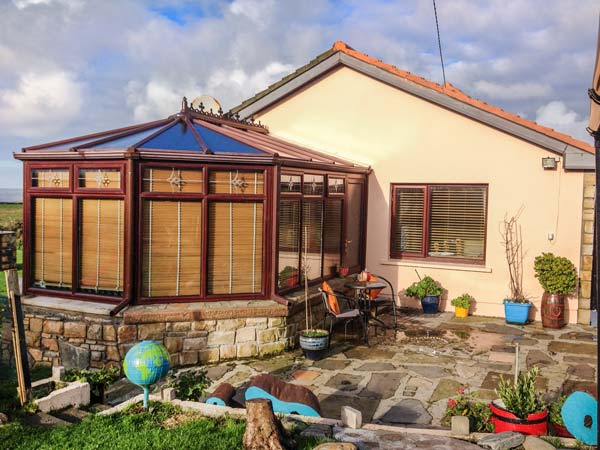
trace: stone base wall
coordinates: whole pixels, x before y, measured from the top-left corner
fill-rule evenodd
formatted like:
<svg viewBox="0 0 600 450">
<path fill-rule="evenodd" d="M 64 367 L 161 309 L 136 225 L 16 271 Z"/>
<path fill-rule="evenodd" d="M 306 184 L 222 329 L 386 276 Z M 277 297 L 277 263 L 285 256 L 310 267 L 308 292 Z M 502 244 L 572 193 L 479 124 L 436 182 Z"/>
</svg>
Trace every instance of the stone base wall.
<svg viewBox="0 0 600 450">
<path fill-rule="evenodd" d="M 580 275 L 578 313 L 578 323 L 583 324 L 590 324 L 591 284 L 591 277 L 593 258 L 594 210 L 595 194 L 595 172 L 589 172 L 584 174 L 584 182 L 582 212 L 582 239 L 581 250 Z"/>
</svg>

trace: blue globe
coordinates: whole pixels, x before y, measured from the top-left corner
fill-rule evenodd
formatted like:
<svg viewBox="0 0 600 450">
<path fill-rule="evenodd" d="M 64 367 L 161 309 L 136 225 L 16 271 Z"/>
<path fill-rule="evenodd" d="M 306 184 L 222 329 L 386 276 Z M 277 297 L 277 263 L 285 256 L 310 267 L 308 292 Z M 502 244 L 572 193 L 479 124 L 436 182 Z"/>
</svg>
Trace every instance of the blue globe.
<svg viewBox="0 0 600 450">
<path fill-rule="evenodd" d="M 132 383 L 143 386 L 147 386 L 154 383 L 167 374 L 170 366 L 168 352 L 163 346 L 152 341 L 147 340 L 139 343 L 134 346 L 127 352 L 123 364 L 123 368 L 126 376 Z"/>
</svg>

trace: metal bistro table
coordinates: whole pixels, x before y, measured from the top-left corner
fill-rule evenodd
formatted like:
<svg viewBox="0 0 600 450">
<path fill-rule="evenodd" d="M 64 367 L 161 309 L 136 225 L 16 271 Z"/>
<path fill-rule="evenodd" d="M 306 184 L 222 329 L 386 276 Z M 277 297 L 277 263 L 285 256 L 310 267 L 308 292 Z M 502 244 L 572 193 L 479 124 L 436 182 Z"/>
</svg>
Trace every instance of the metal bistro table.
<svg viewBox="0 0 600 450">
<path fill-rule="evenodd" d="M 365 333 L 364 340 L 366 345 L 369 345 L 368 338 L 368 333 L 369 321 L 375 321 L 385 328 L 389 328 L 379 319 L 371 316 L 371 306 L 372 302 L 368 295 L 371 290 L 378 289 L 384 289 L 388 286 L 385 283 L 377 281 L 356 281 L 346 282 L 344 286 L 349 289 L 353 289 L 356 293 L 359 304 L 359 308 L 364 324 Z"/>
</svg>

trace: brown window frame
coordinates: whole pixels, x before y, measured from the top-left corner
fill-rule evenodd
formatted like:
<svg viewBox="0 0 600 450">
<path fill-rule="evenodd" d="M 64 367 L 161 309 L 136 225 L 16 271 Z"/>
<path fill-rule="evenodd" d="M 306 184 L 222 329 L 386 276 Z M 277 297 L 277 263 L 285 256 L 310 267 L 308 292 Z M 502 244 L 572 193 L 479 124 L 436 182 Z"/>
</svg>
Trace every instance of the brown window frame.
<svg viewBox="0 0 600 450">
<path fill-rule="evenodd" d="M 389 253 L 390 259 L 396 259 L 435 262 L 442 262 L 446 264 L 454 264 L 485 265 L 487 249 L 487 226 L 489 202 L 489 185 L 484 183 L 392 183 L 390 189 L 390 224 Z M 484 216 L 485 216 L 484 225 L 483 257 L 480 259 L 447 257 L 441 256 L 429 256 L 428 251 L 430 236 L 431 200 L 431 187 L 462 187 L 471 188 L 476 187 L 485 189 L 485 199 L 486 197 Z M 422 248 L 420 253 L 395 251 L 393 238 L 396 234 L 396 192 L 398 188 L 405 188 L 422 189 L 424 197 L 422 239 Z"/>
</svg>

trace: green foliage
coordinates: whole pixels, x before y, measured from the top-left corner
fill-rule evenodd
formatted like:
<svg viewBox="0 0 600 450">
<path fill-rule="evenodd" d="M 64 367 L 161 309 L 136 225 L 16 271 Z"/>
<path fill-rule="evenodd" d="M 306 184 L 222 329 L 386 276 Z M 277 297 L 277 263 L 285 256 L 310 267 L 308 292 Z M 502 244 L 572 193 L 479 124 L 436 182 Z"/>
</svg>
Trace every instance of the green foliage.
<svg viewBox="0 0 600 450">
<path fill-rule="evenodd" d="M 329 332 L 327 330 L 317 329 L 311 329 L 309 330 L 303 330 L 302 333 L 305 337 L 324 337 L 328 336 Z"/>
<path fill-rule="evenodd" d="M 118 367 L 112 366 L 111 367 L 94 370 L 82 369 L 83 370 L 74 369 L 67 371 L 63 380 L 69 382 L 75 381 L 88 382 L 90 386 L 91 393 L 97 398 L 101 398 L 105 388 L 120 378 L 120 371 Z"/>
<path fill-rule="evenodd" d="M 503 303 L 512 303 L 527 304 L 531 302 L 528 299 L 524 298 L 507 298 L 503 300 Z"/>
<path fill-rule="evenodd" d="M 564 424 L 561 413 L 562 407 L 567 397 L 568 396 L 564 395 L 559 398 L 555 401 L 549 404 L 549 417 L 551 422 L 559 425 L 564 426 Z"/>
<path fill-rule="evenodd" d="M 530 414 L 541 412 L 545 410 L 546 406 L 540 393 L 536 390 L 535 381 L 539 373 L 539 368 L 534 367 L 525 373 L 519 374 L 516 385 L 510 380 L 501 377 L 496 391 L 504 403 L 506 409 L 514 414 L 521 419 L 525 419 Z"/>
<path fill-rule="evenodd" d="M 441 422 L 442 426 L 451 426 L 451 418 L 454 416 L 464 416 L 468 417 L 470 425 L 470 430 L 474 432 L 494 432 L 494 426 L 491 420 L 491 412 L 488 403 L 477 399 L 477 393 L 467 394 L 463 389 L 459 389 L 457 397 L 448 400 L 447 408 Z"/>
<path fill-rule="evenodd" d="M 470 295 L 466 293 L 465 293 L 451 301 L 451 305 L 456 307 L 460 307 L 468 309 L 469 308 L 471 303 L 475 299 Z"/>
<path fill-rule="evenodd" d="M 559 438 L 551 436 L 544 436 L 539 438 L 547 442 L 556 448 L 563 448 L 563 444 L 561 440 Z"/>
<path fill-rule="evenodd" d="M 167 380 L 166 386 L 175 388 L 178 399 L 193 401 L 198 401 L 201 397 L 205 395 L 205 390 L 211 383 L 210 379 L 208 378 L 204 369 L 183 371 L 176 375 L 171 374 Z"/>
<path fill-rule="evenodd" d="M 575 290 L 577 283 L 577 275 L 575 266 L 568 258 L 564 257 L 556 256 L 552 253 L 542 253 L 542 255 L 536 257 L 534 263 L 535 275 L 543 289 L 550 294 L 559 295 L 567 295 L 571 293 Z"/>
<path fill-rule="evenodd" d="M 405 290 L 405 296 L 421 299 L 427 296 L 437 296 L 441 295 L 443 291 L 438 282 L 434 281 L 430 276 L 426 276 L 421 280 L 414 283 Z"/>
</svg>

